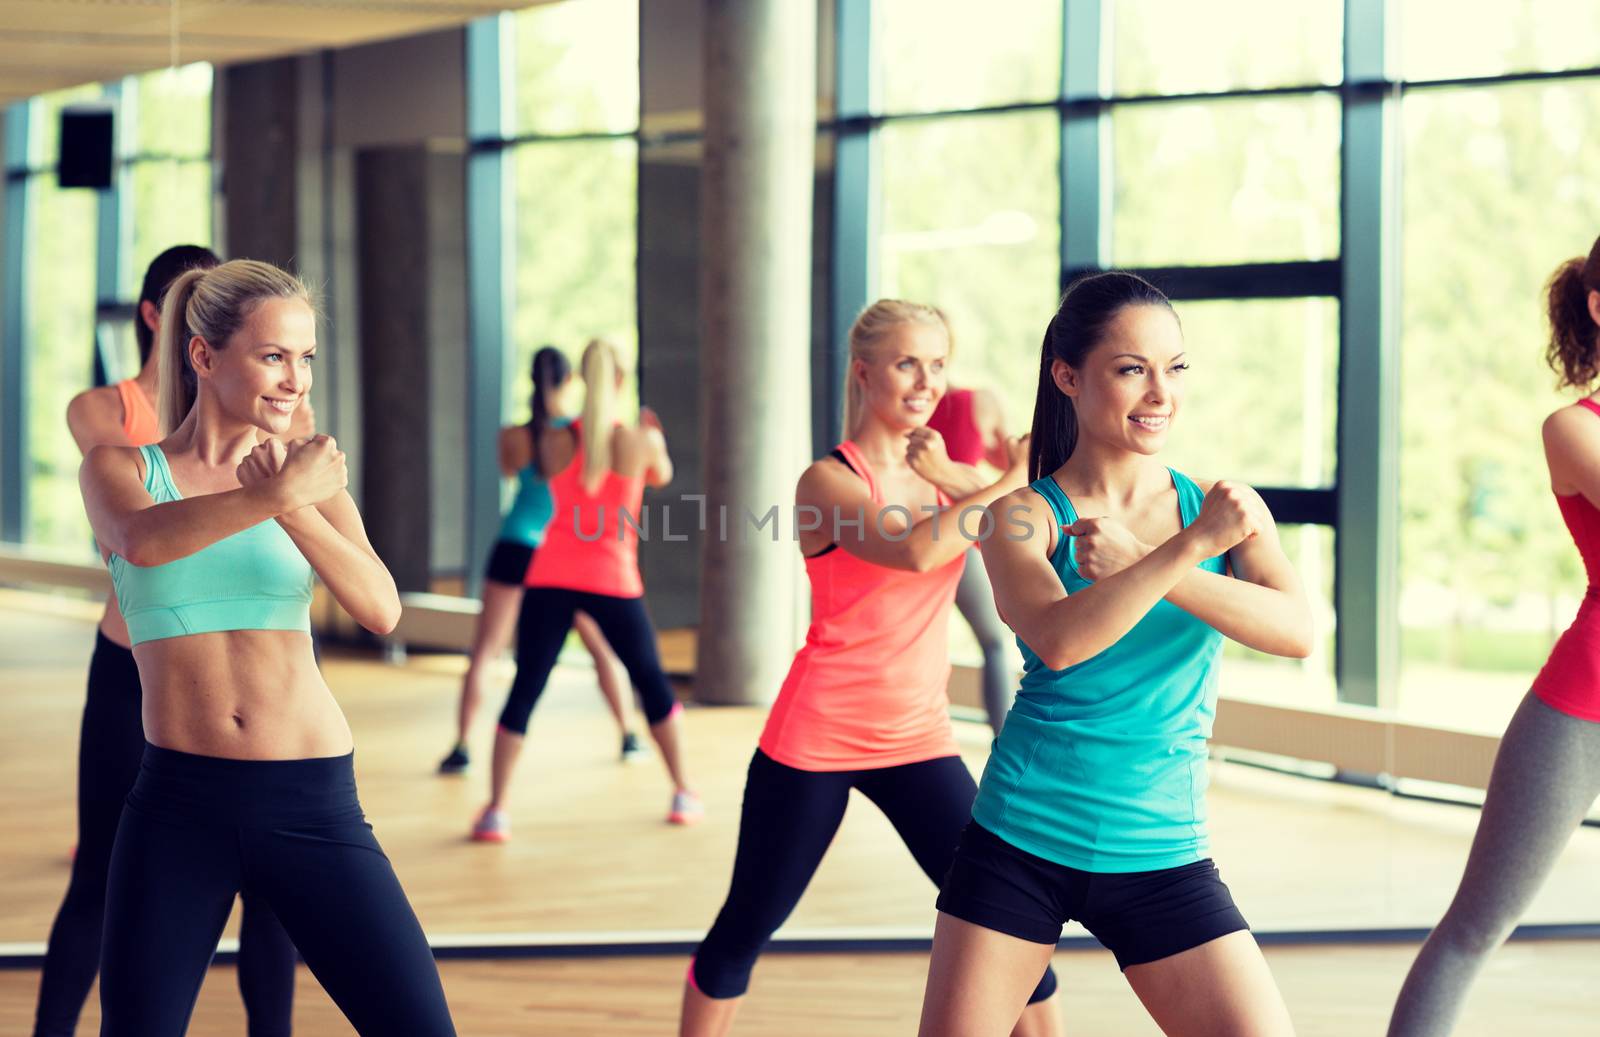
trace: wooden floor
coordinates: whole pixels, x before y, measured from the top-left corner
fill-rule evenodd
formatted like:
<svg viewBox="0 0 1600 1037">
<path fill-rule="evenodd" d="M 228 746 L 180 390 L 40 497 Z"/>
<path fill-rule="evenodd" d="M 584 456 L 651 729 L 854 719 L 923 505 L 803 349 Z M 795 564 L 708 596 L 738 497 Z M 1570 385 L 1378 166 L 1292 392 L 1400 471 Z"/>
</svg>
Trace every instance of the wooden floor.
<svg viewBox="0 0 1600 1037">
<path fill-rule="evenodd" d="M 759 708 L 689 709 L 686 718 L 690 759 L 710 812 L 705 824 L 686 830 L 663 824 L 669 789 L 657 760 L 618 764 L 615 733 L 584 668 L 563 667 L 535 715 L 512 801 L 515 839 L 503 847 L 472 844 L 465 837 L 472 814 L 485 799 L 485 768 L 454 780 L 436 777 L 432 767 L 448 745 L 460 658 L 414 654 L 403 668 L 363 658 L 328 658 L 325 670 L 355 729 L 361 798 L 430 934 L 639 932 L 697 939 L 719 908 L 731 867 L 744 771 L 762 720 Z M 1478 812 L 1223 764 L 1214 767 L 1212 809 L 1215 856 L 1247 916 L 1258 930 L 1429 927 L 1443 911 L 1460 873 Z M 0 766 L 0 943 L 43 941 L 66 880 L 74 827 L 75 747 L 92 626 L 85 620 L 45 610 L 72 611 L 69 605 L 0 592 L 0 724 L 7 745 Z M 931 891 L 882 816 L 858 799 L 790 927 L 792 931 L 848 929 L 925 933 L 931 925 Z M 1600 829 L 1579 831 L 1527 920 L 1535 922 L 1600 921 Z M 960 723 L 969 764 L 978 772 L 986 749 L 986 728 Z M 493 711 L 487 711 L 475 742 L 478 758 L 485 761 Z"/>
<path fill-rule="evenodd" d="M 684 961 L 674 958 L 443 962 L 441 972 L 458 1031 L 465 1037 L 664 1035 L 674 1033 Z M 769 955 L 761 964 L 735 1031 L 738 1037 L 790 1037 L 803 1033 L 865 1037 L 903 1037 L 915 1033 L 926 969 L 925 956 L 912 954 L 830 955 Z M 1493 959 L 1474 990 L 1454 1037 L 1592 1037 L 1597 1032 L 1593 996 L 1596 957 L 1594 945 L 1572 941 L 1509 944 Z M 1346 1037 L 1382 1034 L 1398 986 L 1417 949 L 1411 945 L 1268 948 L 1267 958 L 1294 1017 L 1299 1037 Z M 1104 951 L 1059 953 L 1055 963 L 1061 979 L 1061 1012 L 1071 1037 L 1156 1037 L 1158 1033 Z M 202 991 L 189 1032 L 207 1037 L 244 1034 L 244 1020 L 231 967 L 214 967 Z M 295 1037 L 344 1037 L 353 1031 L 304 968 L 297 989 Z M 0 1033 L 22 1034 L 31 1026 L 37 971 L 0 971 Z M 99 1007 L 92 998 L 77 1032 L 96 1033 Z"/>
</svg>

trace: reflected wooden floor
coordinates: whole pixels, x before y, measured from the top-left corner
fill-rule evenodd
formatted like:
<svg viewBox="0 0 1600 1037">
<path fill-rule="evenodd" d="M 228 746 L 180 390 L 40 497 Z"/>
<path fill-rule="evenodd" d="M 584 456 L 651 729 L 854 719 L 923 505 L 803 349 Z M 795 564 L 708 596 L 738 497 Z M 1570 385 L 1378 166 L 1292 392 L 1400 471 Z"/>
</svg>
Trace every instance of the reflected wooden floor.
<svg viewBox="0 0 1600 1037">
<path fill-rule="evenodd" d="M 677 958 L 598 959 L 443 962 L 440 970 L 461 1037 L 524 1037 L 531 1034 L 558 1034 L 564 1037 L 637 1037 L 673 1034 L 684 962 Z M 734 1032 L 741 1037 L 788 1037 L 805 1032 L 856 1037 L 903 1037 L 915 1033 L 926 969 L 925 956 L 913 954 L 849 955 L 769 955 L 760 966 Z M 1509 944 L 1494 958 L 1474 990 L 1455 1037 L 1505 1037 L 1532 1033 L 1544 1037 L 1590 1037 L 1595 1031 L 1592 992 L 1594 945 L 1582 941 Z M 1382 1034 L 1395 994 L 1416 950 L 1414 944 L 1352 947 L 1268 947 L 1267 958 L 1293 1015 L 1299 1037 L 1346 1037 Z M 1062 1012 L 1068 1032 L 1076 1037 L 1157 1037 L 1158 1033 L 1104 951 L 1058 953 Z M 202 990 L 190 1032 L 209 1036 L 245 1033 L 233 969 L 214 967 Z M 341 1037 L 353 1031 L 303 967 L 297 989 L 296 1037 Z M 31 1024 L 37 971 L 0 971 L 0 1032 L 25 1034 Z M 92 999 L 79 1026 L 79 1034 L 96 1033 L 99 1006 Z"/>
<path fill-rule="evenodd" d="M 501 847 L 472 844 L 465 838 L 470 819 L 485 797 L 489 733 L 508 672 L 500 672 L 474 742 L 478 771 L 458 779 L 439 779 L 432 769 L 449 744 L 460 657 L 416 655 L 397 668 L 363 657 L 331 656 L 325 671 L 356 732 L 358 774 L 364 804 L 429 934 L 651 933 L 696 940 L 719 908 L 731 867 L 744 772 L 764 715 L 763 709 L 689 709 L 686 715 L 689 759 L 710 811 L 705 824 L 686 830 L 664 824 L 669 789 L 657 759 L 626 765 L 617 762 L 617 738 L 585 668 L 563 665 L 534 717 L 512 800 L 515 840 Z M 1215 856 L 1247 916 L 1259 930 L 1427 927 L 1439 918 L 1457 880 L 1478 815 L 1470 809 L 1412 801 L 1225 764 L 1214 768 L 1212 807 Z M 76 738 L 95 608 L 0 590 L 0 722 L 8 749 L 0 758 L 0 943 L 42 942 L 65 885 L 73 840 Z M 881 815 L 858 799 L 789 928 L 794 933 L 841 929 L 928 933 L 932 919 L 932 890 Z M 1579 831 L 1527 920 L 1541 922 L 1600 921 L 1600 830 Z M 967 761 L 977 773 L 987 747 L 986 728 L 961 724 Z"/>
</svg>

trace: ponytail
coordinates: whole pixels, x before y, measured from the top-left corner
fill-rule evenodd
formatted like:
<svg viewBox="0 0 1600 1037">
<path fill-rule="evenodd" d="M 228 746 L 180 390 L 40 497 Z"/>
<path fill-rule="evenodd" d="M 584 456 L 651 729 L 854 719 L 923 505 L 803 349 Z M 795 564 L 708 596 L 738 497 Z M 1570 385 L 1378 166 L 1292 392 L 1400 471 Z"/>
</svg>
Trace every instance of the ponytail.
<svg viewBox="0 0 1600 1037">
<path fill-rule="evenodd" d="M 585 485 L 592 487 L 597 485 L 611 466 L 611 440 L 617 405 L 615 379 L 618 364 L 614 345 L 602 339 L 593 339 L 586 347 L 581 360 L 581 372 L 586 385 L 585 403 L 582 410 L 581 433 L 584 458 L 582 478 Z"/>
<path fill-rule="evenodd" d="M 162 436 L 168 436 L 186 420 L 198 396 L 198 383 L 189 358 L 189 343 L 198 336 L 213 350 L 222 350 L 262 300 L 274 298 L 298 299 L 312 306 L 309 289 L 296 277 L 268 263 L 241 258 L 209 269 L 192 269 L 180 274 L 165 293 L 158 347 L 160 351 L 158 411 Z"/>
<path fill-rule="evenodd" d="M 1575 257 L 1562 263 L 1547 282 L 1546 301 L 1551 336 L 1546 351 L 1546 360 L 1559 377 L 1558 387 L 1588 388 L 1600 373 L 1600 332 L 1590 311 L 1589 294 L 1600 289 L 1600 239 L 1597 239 L 1587 258 Z"/>
<path fill-rule="evenodd" d="M 551 397 L 572 373 L 570 363 L 559 349 L 548 345 L 539 349 L 534 356 L 531 369 L 533 388 L 530 404 L 531 414 L 528 426 L 534 446 L 534 467 L 543 471 L 540 467 L 538 446 L 541 435 L 549 422 Z"/>
<path fill-rule="evenodd" d="M 1053 472 L 1067 461 L 1075 449 L 1078 430 L 1074 401 L 1056 386 L 1052 370 L 1055 357 L 1051 348 L 1050 338 L 1055 322 L 1054 317 L 1047 328 L 1041 354 L 1041 366 L 1029 445 L 1029 478 L 1032 482 Z"/>
<path fill-rule="evenodd" d="M 1132 273 L 1113 271 L 1084 276 L 1069 286 L 1046 329 L 1041 350 L 1040 373 L 1029 450 L 1029 480 L 1041 479 L 1059 469 L 1073 455 L 1079 433 L 1075 404 L 1055 383 L 1053 365 L 1058 359 L 1074 369 L 1081 369 L 1089 353 L 1103 340 L 1112 321 L 1128 306 L 1155 305 L 1173 311 L 1168 297 L 1148 281 Z"/>
<path fill-rule="evenodd" d="M 161 436 L 168 436 L 185 420 L 197 396 L 196 378 L 188 357 L 188 345 L 194 334 L 188 326 L 187 315 L 192 296 L 207 271 L 203 269 L 191 269 L 181 274 L 166 291 L 163 304 L 158 343 L 158 415 Z"/>
</svg>

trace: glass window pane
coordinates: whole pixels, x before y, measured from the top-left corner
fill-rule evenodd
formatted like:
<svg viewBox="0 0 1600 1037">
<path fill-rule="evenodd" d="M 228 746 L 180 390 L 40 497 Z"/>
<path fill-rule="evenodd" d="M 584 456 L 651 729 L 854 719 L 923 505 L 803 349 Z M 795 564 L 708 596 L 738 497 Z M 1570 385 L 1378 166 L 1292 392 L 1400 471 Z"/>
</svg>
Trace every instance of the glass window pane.
<svg viewBox="0 0 1600 1037">
<path fill-rule="evenodd" d="M 1492 76 L 1529 71 L 1552 71 L 1600 65 L 1600 5 L 1590 0 L 1504 0 L 1471 6 L 1470 15 L 1458 0 L 1398 0 L 1402 71 L 1406 80 Z"/>
<path fill-rule="evenodd" d="M 560 134 L 633 131 L 639 124 L 638 0 L 586 0 L 578 2 L 544 4 L 514 14 L 513 57 L 516 80 L 514 131 L 518 134 Z"/>
<path fill-rule="evenodd" d="M 1542 361 L 1547 335 L 1542 306 L 1544 281 L 1563 259 L 1587 252 L 1600 221 L 1600 195 L 1593 190 L 1593 170 L 1600 166 L 1600 80 L 1417 91 L 1406 95 L 1402 109 L 1404 140 L 1400 610 L 1402 662 L 1399 708 L 1407 716 L 1498 733 L 1575 611 L 1585 587 L 1581 565 L 1553 500 L 1539 444 L 1543 417 L 1576 395 L 1554 391 L 1555 378 Z"/>
<path fill-rule="evenodd" d="M 504 414 L 509 422 L 528 418 L 529 372 L 534 352 L 549 343 L 567 352 L 575 367 L 585 345 L 593 336 L 611 339 L 630 363 L 637 357 L 636 279 L 637 147 L 633 139 L 573 142 L 546 142 L 520 146 L 512 152 L 516 188 L 515 305 L 512 365 L 505 380 Z"/>
<path fill-rule="evenodd" d="M 1112 257 L 1118 266 L 1195 265 L 1333 258 L 1339 254 L 1339 196 L 1340 100 L 1317 96 L 1129 105 L 1113 107 L 1113 168 Z"/>
<path fill-rule="evenodd" d="M 936 304 L 946 310 L 955 331 L 951 384 L 992 389 L 1004 400 L 1009 428 L 1019 433 L 1031 426 L 1041 337 L 1058 301 L 1059 249 L 1058 119 L 1053 111 L 892 123 L 881 130 L 884 208 L 879 250 L 879 294 Z"/>
<path fill-rule="evenodd" d="M 200 157 L 209 155 L 211 148 L 211 97 L 213 73 L 210 64 L 198 63 L 171 69 L 163 69 L 134 77 L 133 90 L 137 127 L 134 151 L 136 155 L 155 155 L 175 157 Z"/>
<path fill-rule="evenodd" d="M 1061 74 L 1062 0 L 1011 0 L 996 6 L 975 5 L 968 0 L 878 0 L 875 26 L 882 86 L 882 108 L 889 112 L 934 111 L 983 107 L 1026 101 L 1045 101 L 1059 96 Z"/>
<path fill-rule="evenodd" d="M 1183 302 L 1177 304 L 1191 366 L 1182 376 L 1184 393 L 1166 452 L 1170 464 L 1198 477 L 1238 479 L 1257 486 L 1332 486 L 1334 479 L 1338 399 L 1339 307 L 1335 299 L 1308 298 L 1275 300 Z M 1240 401 L 1249 401 L 1250 420 L 1240 421 Z"/>
<path fill-rule="evenodd" d="M 1103 7 L 1111 44 L 1114 94 L 1123 95 L 1193 93 L 1339 83 L 1342 78 L 1343 0 L 1227 0 L 1197 3 L 1192 0 L 1114 0 Z"/>
<path fill-rule="evenodd" d="M 92 542 L 76 480 L 81 456 L 65 424 L 66 405 L 76 393 L 91 386 L 94 354 L 96 191 L 57 188 L 53 173 L 31 177 L 33 211 L 28 256 L 31 267 L 31 296 L 23 348 L 27 351 L 28 435 L 28 518 L 25 540 L 50 547 L 89 551 Z"/>
<path fill-rule="evenodd" d="M 178 244 L 210 245 L 212 241 L 212 220 L 211 165 L 208 160 L 194 161 L 143 161 L 130 164 L 126 183 L 130 192 L 127 201 L 131 206 L 132 245 L 127 267 L 136 286 L 146 267 L 161 251 Z"/>
</svg>

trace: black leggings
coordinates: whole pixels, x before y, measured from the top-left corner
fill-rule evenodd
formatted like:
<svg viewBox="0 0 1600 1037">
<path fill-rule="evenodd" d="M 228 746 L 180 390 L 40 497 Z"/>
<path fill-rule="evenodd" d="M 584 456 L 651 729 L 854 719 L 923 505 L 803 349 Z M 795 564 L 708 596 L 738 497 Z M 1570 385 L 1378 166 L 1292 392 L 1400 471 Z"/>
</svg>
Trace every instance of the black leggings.
<svg viewBox="0 0 1600 1037">
<path fill-rule="evenodd" d="M 108 868 L 114 839 L 124 803 L 136 779 L 144 747 L 141 720 L 141 686 L 132 653 L 97 633 L 81 727 L 78 766 L 78 841 L 67 892 L 51 929 L 41 980 L 34 1034 L 38 1037 L 71 1037 L 99 967 Z M 286 1037 L 290 1034 L 296 951 L 274 914 L 258 901 L 247 896 L 242 919 L 237 976 L 246 1009 L 249 1037 Z"/>
<path fill-rule="evenodd" d="M 978 789 L 961 758 L 953 756 L 879 769 L 833 772 L 804 771 L 776 762 L 758 748 L 749 766 L 732 880 L 727 900 L 692 961 L 691 978 L 698 991 L 718 999 L 742 996 L 748 988 L 750 974 L 762 949 L 791 913 L 819 865 L 845 813 L 850 790 L 855 787 L 885 813 L 920 866 L 936 886 L 941 885 L 953 861 Z M 1029 1003 L 1048 998 L 1056 989 L 1056 977 L 1048 966 Z"/>
<path fill-rule="evenodd" d="M 654 629 L 642 598 L 622 598 L 560 588 L 530 587 L 525 590 L 520 613 L 517 643 L 517 672 L 498 723 L 501 728 L 524 735 L 533 709 L 546 686 L 578 610 L 592 617 L 624 666 L 640 697 L 646 720 L 653 725 L 667 718 L 678 704 L 660 664 Z"/>
<path fill-rule="evenodd" d="M 363 816 L 356 794 L 352 756 L 284 761 L 248 761 L 199 756 L 147 745 L 135 785 L 129 793 L 112 854 L 101 965 L 102 1037 L 175 1037 L 183 1033 L 235 894 L 244 889 L 272 907 L 316 978 L 362 1036 L 444 1037 L 455 1033 L 430 947 L 391 866 Z"/>
</svg>

